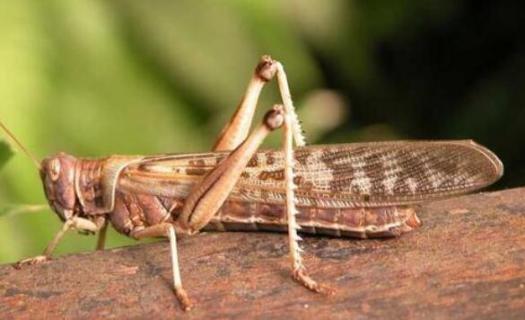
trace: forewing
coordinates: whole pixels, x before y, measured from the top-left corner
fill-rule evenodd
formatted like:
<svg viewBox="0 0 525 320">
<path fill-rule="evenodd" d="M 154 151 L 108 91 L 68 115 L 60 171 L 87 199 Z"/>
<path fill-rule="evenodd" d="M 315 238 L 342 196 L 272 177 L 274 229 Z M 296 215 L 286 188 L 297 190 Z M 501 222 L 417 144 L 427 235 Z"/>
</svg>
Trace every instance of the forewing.
<svg viewBox="0 0 525 320">
<path fill-rule="evenodd" d="M 495 181 L 502 175 L 503 167 L 499 159 L 487 149 L 471 141 L 398 141 L 394 142 L 345 144 L 303 147 L 296 149 L 295 182 L 298 187 L 296 193 L 298 206 L 337 207 L 370 207 L 390 205 L 400 205 L 442 198 L 475 190 L 487 186 Z M 185 197 L 190 191 L 192 186 L 226 157 L 228 152 L 182 155 L 174 155 L 146 158 L 143 163 L 127 170 L 129 177 L 147 190 L 149 184 L 155 187 L 162 195 Z M 276 150 L 263 150 L 254 155 L 248 164 L 231 194 L 229 199 L 282 204 L 285 200 L 283 160 L 283 152 Z"/>
<path fill-rule="evenodd" d="M 296 192 L 299 205 L 313 205 L 321 207 L 369 207 L 389 205 L 399 205 L 435 199 L 468 192 L 487 186 L 497 180 L 502 174 L 503 168 L 499 159 L 487 149 L 471 141 L 396 141 L 398 142 L 364 143 L 306 147 L 296 150 L 296 183 L 298 187 Z M 235 192 L 235 197 L 270 202 L 284 202 L 283 163 L 282 152 L 266 152 L 259 154 L 251 161 L 259 166 L 248 167 Z"/>
</svg>

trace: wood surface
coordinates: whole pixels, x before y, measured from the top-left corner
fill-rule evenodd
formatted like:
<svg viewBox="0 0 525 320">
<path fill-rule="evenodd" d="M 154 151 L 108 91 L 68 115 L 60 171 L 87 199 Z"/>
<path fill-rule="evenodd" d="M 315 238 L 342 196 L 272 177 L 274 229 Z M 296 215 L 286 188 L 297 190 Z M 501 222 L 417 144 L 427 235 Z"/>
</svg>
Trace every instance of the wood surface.
<svg viewBox="0 0 525 320">
<path fill-rule="evenodd" d="M 366 319 L 370 318 L 415 319 L 525 319 L 525 188 L 471 195 L 422 205 L 419 209 L 423 227 L 399 238 L 383 240 L 362 240 L 306 237 L 303 243 L 306 264 L 314 278 L 336 289 L 334 296 L 325 296 L 309 292 L 291 279 L 286 236 L 282 234 L 262 233 L 208 233 L 179 239 L 179 246 L 183 284 L 196 305 L 192 311 L 184 314 L 171 290 L 171 268 L 168 242 L 164 241 L 98 252 L 89 252 L 59 257 L 49 262 L 16 270 L 10 265 L 0 266 L 0 319 L 41 319 L 45 318 L 94 319 L 106 318 L 193 319 L 209 318 L 338 319 Z"/>
</svg>

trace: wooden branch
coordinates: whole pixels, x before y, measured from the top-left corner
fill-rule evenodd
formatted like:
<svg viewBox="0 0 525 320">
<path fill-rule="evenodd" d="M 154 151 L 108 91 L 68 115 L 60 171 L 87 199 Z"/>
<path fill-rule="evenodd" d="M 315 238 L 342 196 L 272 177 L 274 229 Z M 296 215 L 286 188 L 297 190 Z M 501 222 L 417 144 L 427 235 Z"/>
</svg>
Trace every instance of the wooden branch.
<svg viewBox="0 0 525 320">
<path fill-rule="evenodd" d="M 262 233 L 209 233 L 181 239 L 179 243 L 183 282 L 197 308 L 185 314 L 172 293 L 169 247 L 166 241 L 105 251 L 64 256 L 50 262 L 17 270 L 8 265 L 0 267 L 0 318 L 161 318 L 177 316 L 192 318 L 264 318 L 303 317 L 355 319 L 360 317 L 385 318 L 460 318 L 523 319 L 525 312 L 525 188 L 492 193 L 472 195 L 424 205 L 420 211 L 423 227 L 398 239 L 380 240 L 357 240 L 308 237 L 303 243 L 307 267 L 316 279 L 335 288 L 337 294 L 329 297 L 309 292 L 291 280 L 285 235 Z"/>
</svg>

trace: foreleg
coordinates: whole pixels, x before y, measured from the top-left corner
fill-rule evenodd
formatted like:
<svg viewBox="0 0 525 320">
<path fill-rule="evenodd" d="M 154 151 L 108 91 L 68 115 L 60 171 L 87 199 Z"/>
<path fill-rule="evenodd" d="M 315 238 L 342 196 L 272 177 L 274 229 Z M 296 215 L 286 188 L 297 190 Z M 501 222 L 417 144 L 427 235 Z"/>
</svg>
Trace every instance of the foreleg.
<svg viewBox="0 0 525 320">
<path fill-rule="evenodd" d="M 101 227 L 89 220 L 77 217 L 72 217 L 64 222 L 61 229 L 57 233 L 53 239 L 48 245 L 44 251 L 42 255 L 22 260 L 16 263 L 15 265 L 16 269 L 26 265 L 36 264 L 50 259 L 54 250 L 60 241 L 69 229 L 75 229 L 81 231 L 93 232 L 97 232 Z"/>
</svg>

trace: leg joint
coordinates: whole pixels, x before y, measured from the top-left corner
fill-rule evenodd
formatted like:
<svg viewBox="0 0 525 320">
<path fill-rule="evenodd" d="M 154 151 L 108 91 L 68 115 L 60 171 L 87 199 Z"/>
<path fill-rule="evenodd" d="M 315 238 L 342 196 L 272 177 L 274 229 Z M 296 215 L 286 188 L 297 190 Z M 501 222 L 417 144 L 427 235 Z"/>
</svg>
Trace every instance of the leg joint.
<svg viewBox="0 0 525 320">
<path fill-rule="evenodd" d="M 266 82 L 270 81 L 275 75 L 277 71 L 277 66 L 276 61 L 272 59 L 269 55 L 264 55 L 261 59 L 255 70 L 255 74 L 263 81 Z"/>
</svg>

